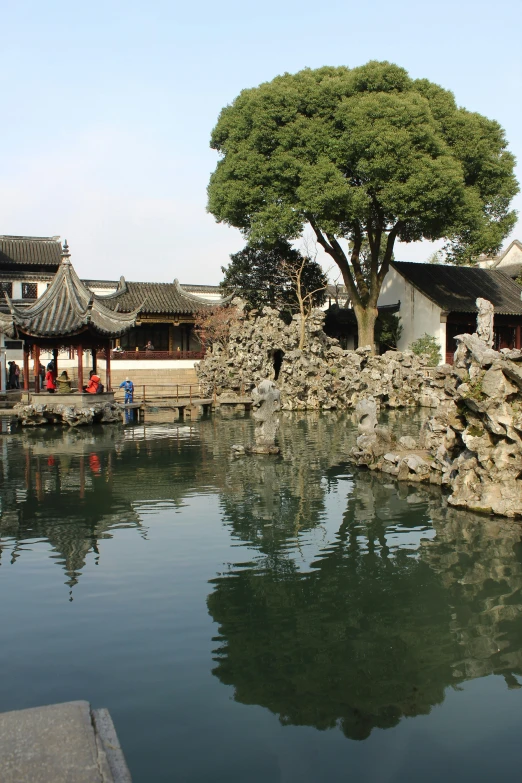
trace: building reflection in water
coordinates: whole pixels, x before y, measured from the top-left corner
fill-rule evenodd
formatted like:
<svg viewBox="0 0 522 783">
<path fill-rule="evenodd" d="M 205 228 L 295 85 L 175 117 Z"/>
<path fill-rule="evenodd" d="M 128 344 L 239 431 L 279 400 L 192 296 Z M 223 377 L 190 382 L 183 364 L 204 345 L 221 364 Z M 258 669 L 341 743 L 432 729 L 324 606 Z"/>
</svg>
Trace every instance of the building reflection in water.
<svg viewBox="0 0 522 783">
<path fill-rule="evenodd" d="M 218 493 L 222 518 L 234 542 L 248 546 L 251 554 L 247 563 L 230 562 L 224 574 L 210 579 L 209 612 L 219 629 L 215 642 L 213 674 L 234 689 L 236 701 L 267 707 L 284 723 L 324 729 L 339 725 L 347 737 L 364 740 L 374 728 L 394 727 L 403 717 L 424 714 L 443 701 L 446 688 L 489 674 L 503 675 L 509 688 L 518 688 L 522 669 L 522 557 L 520 525 L 448 509 L 438 489 L 398 486 L 367 473 L 351 475 L 341 460 L 355 440 L 355 431 L 349 418 L 333 415 L 283 416 L 280 434 L 281 458 L 230 458 L 230 445 L 251 440 L 252 421 L 246 416 L 167 426 L 151 420 L 132 428 L 108 427 L 96 430 L 28 432 L 0 437 L 0 557 L 14 563 L 34 541 L 48 541 L 58 564 L 64 569 L 70 592 L 80 578 L 88 558 L 103 557 L 103 540 L 112 537 L 117 528 L 130 528 L 146 538 L 141 509 L 160 503 L 180 511 L 191 494 Z M 330 498 L 347 498 L 338 520 L 332 518 Z"/>
</svg>

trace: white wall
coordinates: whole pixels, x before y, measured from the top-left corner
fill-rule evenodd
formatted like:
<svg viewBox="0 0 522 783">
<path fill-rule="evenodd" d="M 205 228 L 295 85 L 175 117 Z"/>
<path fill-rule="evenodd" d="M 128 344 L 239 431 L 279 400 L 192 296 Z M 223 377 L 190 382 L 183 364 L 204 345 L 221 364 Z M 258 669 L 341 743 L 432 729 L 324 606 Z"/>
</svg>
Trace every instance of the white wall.
<svg viewBox="0 0 522 783">
<path fill-rule="evenodd" d="M 111 359 L 111 369 L 131 371 L 137 369 L 147 370 L 162 369 L 193 369 L 200 360 L 135 360 L 129 359 L 117 360 Z M 99 359 L 99 365 L 105 367 L 105 360 Z"/>
<path fill-rule="evenodd" d="M 517 244 L 513 244 L 505 255 L 495 268 L 499 270 L 506 266 L 513 266 L 511 265 L 522 263 L 522 250 Z"/>
<path fill-rule="evenodd" d="M 395 304 L 400 300 L 400 309 L 398 313 L 403 328 L 401 337 L 397 346 L 400 351 L 406 349 L 410 343 L 427 333 L 433 335 L 439 342 L 443 359 L 445 361 L 446 335 L 446 324 L 441 322 L 441 308 L 435 304 L 408 282 L 397 270 L 392 267 L 385 278 L 377 306 Z"/>
</svg>

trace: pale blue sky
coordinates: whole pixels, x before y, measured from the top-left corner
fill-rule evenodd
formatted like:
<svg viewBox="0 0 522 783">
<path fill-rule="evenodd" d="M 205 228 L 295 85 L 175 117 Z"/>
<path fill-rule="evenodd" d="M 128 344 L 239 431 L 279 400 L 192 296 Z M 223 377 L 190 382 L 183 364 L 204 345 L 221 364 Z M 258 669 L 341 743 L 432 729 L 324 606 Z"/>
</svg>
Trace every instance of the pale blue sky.
<svg viewBox="0 0 522 783">
<path fill-rule="evenodd" d="M 459 104 L 498 120 L 506 130 L 511 150 L 522 160 L 522 56 L 518 38 L 522 14 L 521 0 L 413 2 L 409 0 L 362 2 L 270 0 L 255 4 L 232 0 L 189 2 L 92 0 L 88 3 L 27 0 L 0 0 L 0 80 L 3 114 L 0 154 L 0 234 L 60 235 L 69 239 L 74 263 L 82 276 L 169 281 L 176 277 L 185 282 L 219 283 L 221 267 L 244 242 L 238 231 L 218 224 L 206 212 L 206 185 L 218 157 L 207 145 L 219 111 L 245 87 L 254 86 L 282 72 L 328 64 L 355 66 L 373 59 L 390 60 L 406 68 L 413 77 L 425 77 L 453 91 Z M 420 244 L 399 247 L 396 258 L 423 261 L 430 250 Z M 521 222 L 512 236 L 522 238 Z M 521 196 L 515 206 L 522 211 Z"/>
</svg>

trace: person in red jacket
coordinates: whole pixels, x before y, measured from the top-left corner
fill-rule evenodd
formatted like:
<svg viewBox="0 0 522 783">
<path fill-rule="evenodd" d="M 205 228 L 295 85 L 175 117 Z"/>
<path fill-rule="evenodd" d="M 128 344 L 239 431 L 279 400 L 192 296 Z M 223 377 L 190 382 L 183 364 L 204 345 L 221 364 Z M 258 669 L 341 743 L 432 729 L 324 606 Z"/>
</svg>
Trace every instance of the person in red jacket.
<svg viewBox="0 0 522 783">
<path fill-rule="evenodd" d="M 92 394 L 96 394 L 98 390 L 99 385 L 101 381 L 100 377 L 91 371 L 90 378 L 89 382 L 85 388 L 85 392 Z"/>
<path fill-rule="evenodd" d="M 54 393 L 56 389 L 56 377 L 53 368 L 48 368 L 45 377 L 45 386 L 48 393 Z"/>
</svg>

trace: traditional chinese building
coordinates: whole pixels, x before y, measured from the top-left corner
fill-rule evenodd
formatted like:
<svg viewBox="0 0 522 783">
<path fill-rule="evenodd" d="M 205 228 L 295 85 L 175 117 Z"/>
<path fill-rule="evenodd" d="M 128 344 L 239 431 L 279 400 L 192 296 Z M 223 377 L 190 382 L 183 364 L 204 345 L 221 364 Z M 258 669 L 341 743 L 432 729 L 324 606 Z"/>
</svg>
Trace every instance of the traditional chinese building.
<svg viewBox="0 0 522 783">
<path fill-rule="evenodd" d="M 441 348 L 442 360 L 452 364 L 456 348 L 455 335 L 474 332 L 476 327 L 477 306 L 475 301 L 480 297 L 488 300 L 494 305 L 494 348 L 522 348 L 522 289 L 517 282 L 498 268 L 486 268 L 393 261 L 386 276 L 378 302 L 378 306 L 399 304 L 397 314 L 401 319 L 402 333 L 398 343 L 399 350 L 404 350 L 413 341 L 421 337 L 426 333 L 435 336 Z"/>
<path fill-rule="evenodd" d="M 217 305 L 222 301 L 219 286 L 182 285 L 176 280 L 170 283 L 129 282 L 122 277 L 118 280 L 78 280 L 85 290 L 82 297 L 94 295 L 94 301 L 114 314 L 117 321 L 120 315 L 136 315 L 131 328 L 111 337 L 112 359 L 117 361 L 116 382 L 130 373 L 138 383 L 195 382 L 194 363 L 203 356 L 203 348 L 193 331 L 198 312 Z M 11 318 L 14 311 L 19 321 L 23 320 L 23 313 L 31 309 L 53 283 L 63 257 L 63 249 L 59 237 L 0 236 L 0 314 Z M 22 365 L 27 359 L 23 351 L 24 341 L 21 329 L 12 330 L 0 336 L 1 387 L 5 390 L 5 362 L 12 359 Z M 59 348 L 61 365 L 76 374 L 76 358 L 75 347 L 71 342 L 69 351 L 64 351 L 64 343 Z M 49 342 L 41 346 L 42 361 L 46 363 L 51 358 L 46 351 Z M 90 356 L 90 349 L 83 345 L 81 349 L 88 351 L 89 366 L 96 362 L 96 355 Z M 144 350 L 150 342 L 155 350 Z M 102 360 L 101 370 L 104 377 L 105 365 Z M 69 257 L 68 247 L 64 256 Z"/>
<path fill-rule="evenodd" d="M 63 348 L 73 349 L 77 357 L 77 389 L 81 394 L 84 383 L 84 350 L 89 349 L 93 364 L 92 369 L 96 370 L 96 356 L 98 351 L 103 350 L 106 358 L 106 383 L 107 391 L 111 390 L 110 362 L 112 341 L 120 338 L 135 325 L 138 311 L 122 313 L 110 308 L 103 302 L 103 298 L 91 292 L 78 277 L 70 261 L 68 251 L 65 244 L 59 268 L 50 284 L 32 305 L 23 307 L 16 303 L 4 292 L 8 307 L 8 313 L 0 313 L 0 332 L 9 339 L 21 341 L 23 347 L 24 389 L 30 391 L 30 362 L 33 362 L 34 393 L 40 392 L 40 356 L 42 351 L 53 354 L 55 372 L 59 373 L 59 350 Z"/>
</svg>

